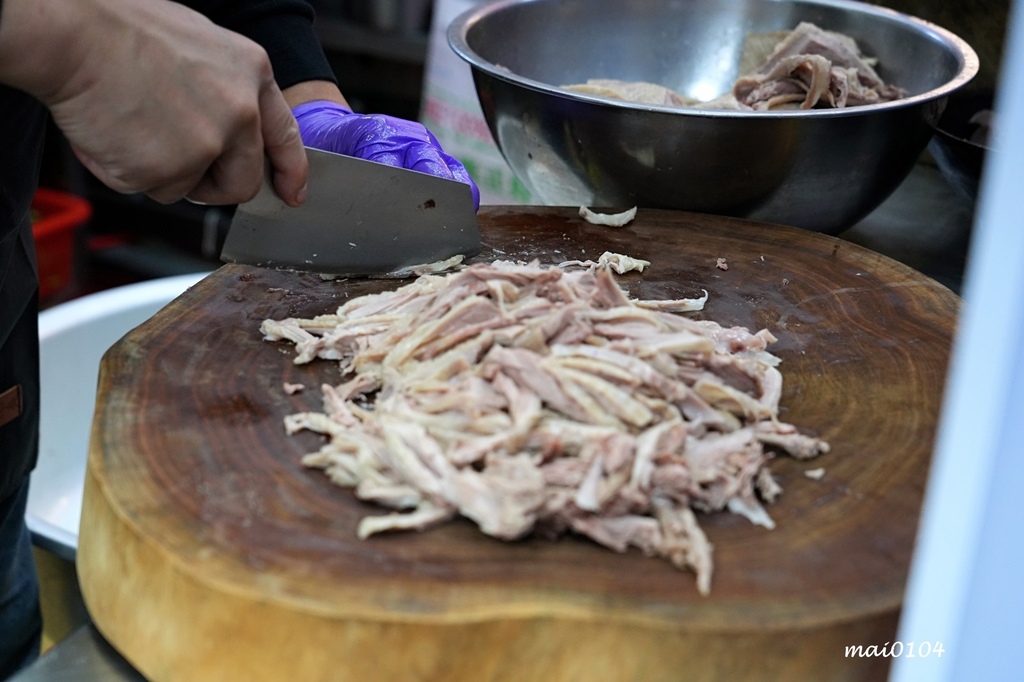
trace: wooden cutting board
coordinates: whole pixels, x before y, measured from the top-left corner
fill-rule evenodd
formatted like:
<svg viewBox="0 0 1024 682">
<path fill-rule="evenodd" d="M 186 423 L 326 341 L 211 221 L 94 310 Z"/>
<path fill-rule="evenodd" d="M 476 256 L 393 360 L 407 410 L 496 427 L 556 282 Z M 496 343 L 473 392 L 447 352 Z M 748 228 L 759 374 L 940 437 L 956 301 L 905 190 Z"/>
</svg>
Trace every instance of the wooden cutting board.
<svg viewBox="0 0 1024 682">
<path fill-rule="evenodd" d="M 771 465 L 786 493 L 769 510 L 778 527 L 770 532 L 730 513 L 699 518 L 716 550 L 712 595 L 698 596 L 692 575 L 634 551 L 620 555 L 584 540 L 497 542 L 463 519 L 429 531 L 356 539 L 357 520 L 377 510 L 299 462 L 322 442 L 315 434 L 286 435 L 281 421 L 288 413 L 320 409 L 320 384 L 340 381 L 335 363 L 292 364 L 292 347 L 261 340 L 261 320 L 326 313 L 353 297 L 401 285 L 387 280 L 323 281 L 319 276 L 230 265 L 219 269 L 116 344 L 102 360 L 78 552 L 78 568 L 85 601 L 98 628 L 143 674 L 154 680 L 471 680 L 878 679 L 887 660 L 845 657 L 845 646 L 891 642 L 906 580 L 960 300 L 949 290 L 897 262 L 841 240 L 795 229 L 679 212 L 642 210 L 625 229 L 590 225 L 569 208 L 484 207 L 479 214 L 484 250 L 475 260 L 538 258 L 543 264 L 597 257 L 607 250 L 650 260 L 650 269 L 619 278 L 636 298 L 682 298 L 709 292 L 704 318 L 774 332 L 785 379 L 781 418 L 831 442 L 833 452 L 809 463 L 780 458 Z M 282 383 L 304 383 L 308 390 L 288 396 Z M 813 481 L 802 472 L 824 466 L 824 477 Z"/>
</svg>

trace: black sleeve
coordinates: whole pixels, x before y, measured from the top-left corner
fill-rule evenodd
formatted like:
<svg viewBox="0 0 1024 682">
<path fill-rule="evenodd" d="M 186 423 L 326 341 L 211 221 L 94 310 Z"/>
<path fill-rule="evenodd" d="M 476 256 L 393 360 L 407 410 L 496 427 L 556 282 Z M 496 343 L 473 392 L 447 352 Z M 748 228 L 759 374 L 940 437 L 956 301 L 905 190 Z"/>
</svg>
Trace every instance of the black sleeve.
<svg viewBox="0 0 1024 682">
<path fill-rule="evenodd" d="M 217 24 L 246 36 L 260 44 L 269 55 L 279 87 L 283 89 L 300 82 L 311 80 L 337 81 L 314 30 L 314 10 L 306 0 L 180 0 L 184 4 L 204 14 Z"/>
</svg>

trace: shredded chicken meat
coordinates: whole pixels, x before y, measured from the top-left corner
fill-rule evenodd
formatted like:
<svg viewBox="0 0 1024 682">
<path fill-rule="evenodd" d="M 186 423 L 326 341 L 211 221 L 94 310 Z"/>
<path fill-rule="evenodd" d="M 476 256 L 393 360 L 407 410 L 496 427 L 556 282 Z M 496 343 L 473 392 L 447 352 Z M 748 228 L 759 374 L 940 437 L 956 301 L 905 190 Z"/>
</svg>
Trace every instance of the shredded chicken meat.
<svg viewBox="0 0 1024 682">
<path fill-rule="evenodd" d="M 513 540 L 532 534 L 550 539 L 572 531 L 619 552 L 633 548 L 694 572 L 700 593 L 710 593 L 713 548 L 698 522 L 698 513 L 733 512 L 770 529 L 774 524 L 763 505 L 783 492 L 766 466 L 777 452 L 806 459 L 828 451 L 828 445 L 777 419 L 782 383 L 778 358 L 766 349 L 776 340 L 769 331 L 723 326 L 672 311 L 701 309 L 705 298 L 652 301 L 631 300 L 607 264 L 578 269 L 499 261 L 444 275 L 425 275 L 397 289 L 349 300 L 334 313 L 307 319 L 264 320 L 260 329 L 267 340 L 295 343 L 297 364 L 322 359 L 339 363 L 344 381 L 323 386 L 323 411 L 287 415 L 284 423 L 289 434 L 305 429 L 327 436 L 324 446 L 302 459 L 360 497 L 393 511 L 364 518 L 357 529 L 360 539 L 385 531 L 424 529 L 462 514 L 492 537 Z"/>
<path fill-rule="evenodd" d="M 825 30 L 809 22 L 801 22 L 793 30 L 748 36 L 740 68 L 741 75 L 734 83 L 731 91 L 707 102 L 690 98 L 659 85 L 610 79 L 589 79 L 586 83 L 562 86 L 571 91 L 630 102 L 706 109 L 765 110 L 832 108 L 867 105 L 905 98 L 907 91 L 884 82 L 875 70 L 875 60 L 864 56 L 855 40 L 845 34 Z"/>
</svg>

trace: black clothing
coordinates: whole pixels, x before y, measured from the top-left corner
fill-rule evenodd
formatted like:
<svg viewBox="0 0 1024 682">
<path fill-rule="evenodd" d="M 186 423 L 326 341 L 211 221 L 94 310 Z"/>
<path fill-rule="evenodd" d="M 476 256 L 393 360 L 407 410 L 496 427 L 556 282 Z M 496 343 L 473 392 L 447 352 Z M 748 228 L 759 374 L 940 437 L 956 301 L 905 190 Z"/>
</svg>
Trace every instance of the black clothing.
<svg viewBox="0 0 1024 682">
<path fill-rule="evenodd" d="M 297 83 L 312 80 L 325 80 L 336 82 L 333 72 L 316 37 L 313 27 L 314 11 L 311 5 L 303 0 L 182 0 L 182 4 L 189 6 L 203 13 L 216 23 L 243 35 L 260 44 L 267 52 L 273 67 L 276 81 L 282 90 Z"/>
<path fill-rule="evenodd" d="M 46 114 L 42 106 L 24 93 L 0 86 L 0 227 L 0 394 L 20 385 L 20 414 L 0 426 L 0 501 L 4 500 L 20 486 L 35 464 L 37 447 L 39 370 L 38 364 L 37 298 L 38 286 L 31 226 L 30 207 L 38 176 Z"/>
<path fill-rule="evenodd" d="M 41 642 L 42 619 L 39 601 L 39 592 L 29 531 L 24 521 L 29 486 L 27 479 L 18 490 L 0 503 L 0 680 L 7 680 L 12 674 L 31 663 L 38 657 Z"/>
</svg>

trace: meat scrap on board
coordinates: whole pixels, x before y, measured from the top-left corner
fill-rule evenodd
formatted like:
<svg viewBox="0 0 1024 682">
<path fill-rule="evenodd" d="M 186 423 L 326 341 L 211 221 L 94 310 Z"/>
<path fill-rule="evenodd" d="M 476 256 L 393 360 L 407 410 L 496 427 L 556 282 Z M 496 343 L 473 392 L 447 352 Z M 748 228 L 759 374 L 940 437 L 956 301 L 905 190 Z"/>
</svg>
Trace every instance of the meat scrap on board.
<svg viewBox="0 0 1024 682">
<path fill-rule="evenodd" d="M 393 511 L 362 519 L 357 532 L 362 539 L 383 531 L 424 529 L 462 514 L 494 538 L 513 540 L 531 534 L 552 539 L 572 531 L 621 553 L 632 548 L 695 572 L 700 593 L 710 593 L 713 550 L 694 513 L 733 512 L 769 529 L 775 525 L 764 507 L 782 492 L 766 465 L 778 452 L 806 460 L 828 451 L 828 445 L 777 419 L 783 381 L 777 358 L 767 350 L 773 334 L 699 320 L 672 311 L 701 309 L 704 298 L 657 301 L 632 300 L 606 265 L 576 269 L 501 261 L 477 264 L 447 275 L 424 275 L 396 290 L 353 298 L 332 313 L 309 319 L 264 320 L 260 328 L 267 340 L 295 343 L 297 364 L 320 359 L 337 362 L 344 381 L 323 387 L 323 411 L 288 415 L 284 422 L 289 433 L 307 429 L 328 437 L 320 451 L 304 456 L 304 465 L 323 469 L 333 482 Z"/>
</svg>

